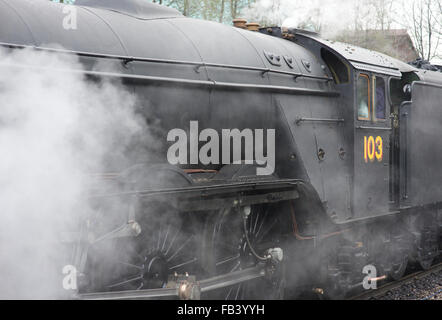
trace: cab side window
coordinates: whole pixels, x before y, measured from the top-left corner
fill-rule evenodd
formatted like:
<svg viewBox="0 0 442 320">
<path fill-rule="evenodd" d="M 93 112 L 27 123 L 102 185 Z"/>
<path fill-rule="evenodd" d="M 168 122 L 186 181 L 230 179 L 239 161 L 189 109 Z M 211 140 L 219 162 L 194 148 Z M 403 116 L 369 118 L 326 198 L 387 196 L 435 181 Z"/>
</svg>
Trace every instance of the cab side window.
<svg viewBox="0 0 442 320">
<path fill-rule="evenodd" d="M 374 111 L 375 119 L 378 120 L 385 120 L 386 118 L 386 91 L 384 78 L 376 77 L 374 79 Z"/>
<path fill-rule="evenodd" d="M 358 78 L 357 85 L 357 100 L 358 116 L 358 120 L 367 120 L 367 121 L 371 120 L 370 114 L 370 80 L 368 75 L 364 74 L 360 74 Z"/>
</svg>

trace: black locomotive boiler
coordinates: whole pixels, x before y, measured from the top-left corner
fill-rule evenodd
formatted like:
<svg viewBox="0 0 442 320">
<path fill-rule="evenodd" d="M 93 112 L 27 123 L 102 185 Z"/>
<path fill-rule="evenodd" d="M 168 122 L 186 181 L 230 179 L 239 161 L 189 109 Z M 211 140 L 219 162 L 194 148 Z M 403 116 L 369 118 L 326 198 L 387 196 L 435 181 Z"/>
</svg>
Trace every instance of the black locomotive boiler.
<svg viewBox="0 0 442 320">
<path fill-rule="evenodd" d="M 86 218 L 72 244 L 75 253 L 71 263 L 78 271 L 77 297 L 104 299 L 150 298 L 215 299 L 291 299 L 308 290 L 335 298 L 363 288 L 365 278 L 370 283 L 378 279 L 400 279 L 411 262 L 428 269 L 439 255 L 442 217 L 442 143 L 442 73 L 419 69 L 379 53 L 345 44 L 322 39 L 317 35 L 296 29 L 264 28 L 257 32 L 185 17 L 175 10 L 140 0 L 76 0 L 76 29 L 63 29 L 64 5 L 34 0 L 0 0 L 0 45 L 12 51 L 26 48 L 78 56 L 90 81 L 110 78 L 120 81 L 137 96 L 145 122 L 156 127 L 153 134 L 160 145 L 149 159 L 138 159 L 126 168 L 121 168 L 104 189 L 91 194 L 92 215 Z M 184 133 L 187 141 L 172 162 L 168 156 L 178 136 Z M 219 138 L 204 159 L 198 156 L 216 132 Z M 374 268 L 375 273 L 366 272 L 367 266 Z"/>
</svg>

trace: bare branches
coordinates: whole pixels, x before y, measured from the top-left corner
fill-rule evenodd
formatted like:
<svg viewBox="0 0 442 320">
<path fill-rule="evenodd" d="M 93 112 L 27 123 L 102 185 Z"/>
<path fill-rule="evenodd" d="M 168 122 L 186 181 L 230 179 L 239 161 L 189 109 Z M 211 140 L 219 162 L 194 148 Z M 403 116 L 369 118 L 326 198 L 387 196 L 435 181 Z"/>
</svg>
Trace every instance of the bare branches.
<svg viewBox="0 0 442 320">
<path fill-rule="evenodd" d="M 442 38 L 442 13 L 441 9 L 442 5 L 442 0 L 414 0 L 411 9 L 411 18 L 408 19 L 408 26 L 414 41 L 414 43 L 419 54 L 422 58 L 429 61 L 434 58 L 441 57 L 440 46 Z"/>
<path fill-rule="evenodd" d="M 175 8 L 186 16 L 197 18 L 202 18 L 208 20 L 217 21 L 221 23 L 229 23 L 239 15 L 244 8 L 249 6 L 256 2 L 256 0 L 149 0 L 151 1 Z"/>
<path fill-rule="evenodd" d="M 413 41 L 416 50 L 423 59 L 430 60 L 436 57 L 442 58 L 442 0 L 356 0 L 352 1 L 332 0 L 319 1 L 315 0 L 307 2 L 303 0 L 149 0 L 174 7 L 187 16 L 228 23 L 243 14 L 247 19 L 259 22 L 263 25 L 279 25 L 288 18 L 296 22 L 297 26 L 318 32 L 322 32 L 324 36 L 331 38 L 348 36 L 353 38 L 357 35 L 365 39 L 358 39 L 363 42 L 372 41 L 366 38 L 374 33 L 366 33 L 367 30 L 377 30 L 384 31 L 401 28 L 407 29 Z M 384 47 L 388 47 L 390 41 L 386 38 L 374 40 L 382 42 Z"/>
</svg>

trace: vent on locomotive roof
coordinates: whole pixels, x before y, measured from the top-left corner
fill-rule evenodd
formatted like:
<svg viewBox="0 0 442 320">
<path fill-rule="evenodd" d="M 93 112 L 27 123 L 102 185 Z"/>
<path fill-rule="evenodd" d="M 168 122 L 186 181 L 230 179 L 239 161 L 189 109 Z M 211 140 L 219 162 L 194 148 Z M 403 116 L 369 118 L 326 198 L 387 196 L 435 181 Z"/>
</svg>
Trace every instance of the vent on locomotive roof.
<svg viewBox="0 0 442 320">
<path fill-rule="evenodd" d="M 75 5 L 88 7 L 105 9 L 117 12 L 131 16 L 141 19 L 153 19 L 168 18 L 181 17 L 182 15 L 179 11 L 175 10 L 175 9 L 149 2 L 146 0 L 76 0 Z"/>
<path fill-rule="evenodd" d="M 303 34 L 311 36 L 319 36 L 319 33 L 318 33 L 314 31 L 304 29 L 294 28 L 284 28 L 288 31 L 287 32 L 295 35 L 298 34 Z"/>
</svg>

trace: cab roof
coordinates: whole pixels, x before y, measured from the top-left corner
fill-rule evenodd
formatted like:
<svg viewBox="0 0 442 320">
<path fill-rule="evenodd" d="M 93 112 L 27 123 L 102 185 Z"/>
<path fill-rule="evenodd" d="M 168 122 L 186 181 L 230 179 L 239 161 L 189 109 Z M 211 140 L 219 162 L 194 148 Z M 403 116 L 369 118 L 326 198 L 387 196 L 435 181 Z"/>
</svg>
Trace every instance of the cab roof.
<svg viewBox="0 0 442 320">
<path fill-rule="evenodd" d="M 297 42 L 303 45 L 307 45 L 314 43 L 316 43 L 342 58 L 356 69 L 358 70 L 374 72 L 399 77 L 401 77 L 403 72 L 416 72 L 419 70 L 406 63 L 381 53 L 341 42 L 327 40 L 319 37 L 319 35 L 301 30 L 295 29 L 290 29 L 289 33 L 294 34 Z"/>
</svg>

